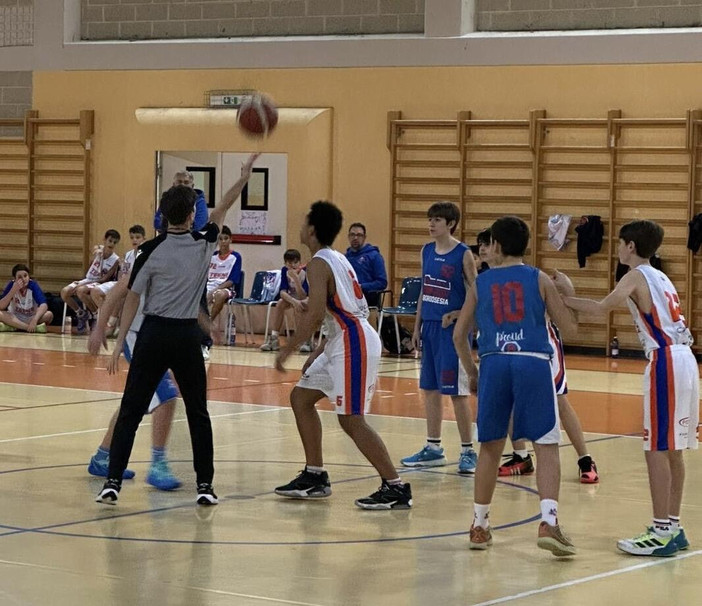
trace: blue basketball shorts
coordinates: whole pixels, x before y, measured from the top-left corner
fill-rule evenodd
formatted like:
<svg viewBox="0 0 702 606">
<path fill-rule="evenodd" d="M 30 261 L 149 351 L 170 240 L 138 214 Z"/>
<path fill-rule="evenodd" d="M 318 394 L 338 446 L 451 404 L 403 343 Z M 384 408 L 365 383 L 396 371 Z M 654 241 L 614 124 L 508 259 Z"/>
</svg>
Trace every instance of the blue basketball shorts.
<svg viewBox="0 0 702 606">
<path fill-rule="evenodd" d="M 440 391 L 441 395 L 465 396 L 469 394 L 467 375 L 460 362 L 453 343 L 454 323 L 447 328 L 442 328 L 440 321 L 423 321 L 421 330 L 422 348 L 421 366 L 419 388 L 425 390 Z"/>
<path fill-rule="evenodd" d="M 526 439 L 542 444 L 556 444 L 560 442 L 560 426 L 556 392 L 550 364 L 548 358 L 525 354 L 492 354 L 481 357 L 478 392 L 478 406 L 477 423 L 480 442 L 487 442 L 502 439 L 507 436 L 510 418 L 513 417 L 512 440 Z"/>
</svg>

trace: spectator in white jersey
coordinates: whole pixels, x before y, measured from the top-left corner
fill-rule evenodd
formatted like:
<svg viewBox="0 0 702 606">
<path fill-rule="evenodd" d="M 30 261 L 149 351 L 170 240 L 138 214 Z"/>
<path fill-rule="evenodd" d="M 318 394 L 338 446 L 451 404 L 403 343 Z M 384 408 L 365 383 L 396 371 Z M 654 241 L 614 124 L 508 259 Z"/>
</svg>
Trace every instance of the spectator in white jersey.
<svg viewBox="0 0 702 606">
<path fill-rule="evenodd" d="M 207 271 L 225 216 L 250 178 L 252 166 L 259 154 L 252 154 L 242 168 L 241 177 L 225 194 L 210 215 L 210 220 L 202 231 L 192 232 L 196 195 L 192 188 L 176 185 L 163 194 L 160 206 L 161 213 L 168 223 L 167 231 L 142 245 L 133 269 L 122 314 L 123 325 L 131 325 L 139 306 L 140 294 L 144 294 L 144 320 L 136 341 L 112 441 L 107 480 L 95 501 L 115 505 L 121 488 L 122 477 L 130 456 L 138 426 L 147 410 L 155 390 L 163 374 L 170 368 L 180 389 L 185 405 L 191 439 L 199 505 L 214 505 L 219 502 L 211 483 L 214 475 L 212 429 L 207 407 L 207 382 L 205 366 L 200 347 L 201 333 L 197 320 L 200 302 L 207 278 Z M 125 336 L 121 330 L 108 369 L 116 373 Z"/>
<path fill-rule="evenodd" d="M 233 286 L 238 285 L 241 280 L 242 258 L 238 252 L 230 250 L 231 242 L 231 232 L 229 227 L 225 225 L 220 232 L 218 240 L 218 251 L 213 254 L 209 266 L 207 284 L 207 302 L 211 307 L 210 316 L 213 333 L 216 329 L 214 323 L 227 301 L 235 296 Z"/>
<path fill-rule="evenodd" d="M 119 266 L 119 257 L 114 251 L 116 245 L 121 239 L 119 232 L 113 229 L 109 229 L 105 233 L 103 244 L 95 247 L 94 252 L 94 257 L 83 279 L 72 282 L 63 288 L 60 294 L 63 301 L 75 312 L 77 319 L 77 332 L 84 332 L 87 323 L 92 317 L 90 307 L 94 307 L 88 292 L 97 284 L 115 280 Z M 87 309 L 80 307 L 76 297 L 88 307 Z"/>
<path fill-rule="evenodd" d="M 29 268 L 23 264 L 17 264 L 12 269 L 12 279 L 6 285 L 0 297 L 0 332 L 23 331 L 32 333 L 36 332 L 43 333 L 48 332 L 46 327 L 53 319 L 53 314 L 49 311 L 45 296 L 38 283 L 30 278 Z"/>
<path fill-rule="evenodd" d="M 141 225 L 137 224 L 129 227 L 129 235 L 132 249 L 126 253 L 124 258 L 120 263 L 118 276 L 130 275 L 131 271 L 138 248 L 146 239 L 146 233 L 145 228 Z M 96 285 L 89 294 L 98 310 L 102 307 L 108 294 L 116 285 L 118 281 L 111 281 Z M 106 327 L 106 331 L 107 336 L 111 336 L 114 332 L 116 328 L 121 307 L 121 302 L 114 308 L 114 314 L 109 317 Z"/>
</svg>

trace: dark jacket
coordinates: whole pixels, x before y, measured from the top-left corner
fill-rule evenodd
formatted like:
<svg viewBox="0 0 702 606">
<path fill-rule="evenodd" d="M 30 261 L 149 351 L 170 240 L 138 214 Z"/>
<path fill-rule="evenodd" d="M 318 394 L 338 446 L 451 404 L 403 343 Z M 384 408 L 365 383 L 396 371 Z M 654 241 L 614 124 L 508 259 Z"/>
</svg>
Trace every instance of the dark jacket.
<svg viewBox="0 0 702 606">
<path fill-rule="evenodd" d="M 695 255 L 702 244 L 702 214 L 696 214 L 688 224 L 689 226 L 689 234 L 687 244 L 687 248 L 691 250 Z"/>
<path fill-rule="evenodd" d="M 586 264 L 586 257 L 591 255 L 600 251 L 602 246 L 604 233 L 604 227 L 601 221 L 601 217 L 597 215 L 590 215 L 586 216 L 582 216 L 579 225 L 574 228 L 578 235 L 577 244 L 577 252 L 579 267 L 583 268 Z"/>
<path fill-rule="evenodd" d="M 366 243 L 360 250 L 354 251 L 349 247 L 346 252 L 346 257 L 354 269 L 357 275 L 358 281 L 364 294 L 368 299 L 368 293 L 378 292 L 387 288 L 387 277 L 384 260 L 377 247 Z"/>
<path fill-rule="evenodd" d="M 199 231 L 208 222 L 208 212 L 207 203 L 202 190 L 194 189 L 198 196 L 195 203 L 195 216 L 192 228 L 193 231 Z M 154 219 L 154 227 L 158 232 L 165 231 L 165 227 L 163 225 L 163 221 L 160 209 L 158 209 L 155 214 Z"/>
</svg>

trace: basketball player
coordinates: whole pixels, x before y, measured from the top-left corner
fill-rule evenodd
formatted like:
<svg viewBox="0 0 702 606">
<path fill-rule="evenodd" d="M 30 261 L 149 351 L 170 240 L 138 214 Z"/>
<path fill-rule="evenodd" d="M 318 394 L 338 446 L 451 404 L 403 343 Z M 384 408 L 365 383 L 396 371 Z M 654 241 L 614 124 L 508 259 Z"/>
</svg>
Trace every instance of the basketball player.
<svg viewBox="0 0 702 606">
<path fill-rule="evenodd" d="M 644 448 L 653 507 L 653 523 L 645 532 L 633 538 L 618 540 L 618 549 L 634 555 L 651 556 L 669 556 L 690 546 L 680 521 L 685 471 L 682 450 L 697 448 L 697 431 L 699 419 L 699 369 L 691 348 L 693 340 L 681 311 L 678 293 L 667 276 L 651 266 L 649 260 L 662 244 L 664 229 L 654 221 L 636 220 L 621 227 L 619 234 L 618 261 L 631 267 L 612 292 L 600 302 L 565 296 L 566 305 L 584 314 L 605 314 L 625 304 L 629 307 L 641 342 L 649 362 L 644 374 Z M 565 276 L 561 274 L 556 276 L 557 285 L 565 281 Z"/>
<path fill-rule="evenodd" d="M 478 370 L 469 350 L 468 334 L 475 321 L 479 332 L 478 340 L 481 363 L 478 390 L 478 432 L 481 448 L 475 477 L 474 518 L 470 533 L 470 549 L 486 549 L 492 544 L 489 511 L 497 479 L 498 469 L 511 418 L 513 423 L 512 435 L 514 439 L 527 439 L 533 441 L 537 459 L 537 484 L 540 500 L 542 519 L 539 527 L 537 545 L 557 556 L 575 555 L 575 548 L 559 527 L 558 504 L 560 477 L 559 449 L 560 429 L 557 401 L 550 363 L 553 351 L 548 338 L 546 312 L 568 336 L 578 328 L 573 313 L 566 308 L 552 280 L 539 269 L 523 264 L 523 256 L 529 242 L 529 228 L 519 217 L 508 216 L 497 220 L 491 227 L 491 256 L 495 266 L 476 277 L 476 288 L 469 290 L 454 331 L 454 343 L 463 365 L 474 382 L 478 380 Z"/>
<path fill-rule="evenodd" d="M 553 354 L 551 358 L 551 369 L 555 384 L 561 422 L 578 456 L 578 463 L 580 482 L 584 484 L 592 484 L 600 482 L 596 465 L 588 451 L 581 425 L 577 415 L 567 397 L 568 392 L 563 344 L 556 326 L 550 320 L 547 325 L 549 336 L 549 340 L 553 349 Z M 534 466 L 532 458 L 527 449 L 527 442 L 522 440 L 512 442 L 513 454 L 507 455 L 509 459 L 499 467 L 498 475 L 504 477 L 509 476 L 528 475 L 534 473 Z M 490 228 L 480 231 L 477 237 L 478 248 L 481 264 L 480 274 L 490 268 L 490 247 L 491 241 Z"/>
<path fill-rule="evenodd" d="M 313 204 L 302 225 L 301 240 L 314 256 L 306 268 L 309 287 L 308 312 L 301 314 L 301 322 L 293 337 L 277 355 L 276 368 L 282 371 L 286 360 L 300 345 L 309 339 L 324 319 L 326 339 L 306 360 L 301 378 L 291 393 L 290 399 L 305 453 L 306 464 L 304 470 L 292 481 L 275 489 L 276 494 L 290 498 L 305 499 L 323 498 L 331 495 L 331 484 L 323 463 L 321 422 L 315 404 L 326 396 L 334 404 L 340 425 L 380 475 L 382 482 L 379 490 L 367 497 L 355 500 L 357 507 L 377 510 L 408 509 L 413 505 L 410 485 L 402 482 L 393 465 L 383 441 L 365 419 L 376 384 L 381 345 L 378 335 L 368 322 L 368 307 L 353 269 L 345 256 L 330 247 L 342 227 L 342 213 L 333 203 L 319 200 Z"/>
<path fill-rule="evenodd" d="M 213 325 L 213 330 L 215 332 L 214 323 L 227 301 L 235 295 L 232 287 L 241 283 L 242 258 L 238 252 L 230 250 L 231 240 L 231 232 L 229 227 L 225 225 L 220 232 L 218 242 L 218 249 L 212 257 L 210 261 L 206 288 L 207 292 L 207 302 L 211 306 L 210 319 Z"/>
</svg>

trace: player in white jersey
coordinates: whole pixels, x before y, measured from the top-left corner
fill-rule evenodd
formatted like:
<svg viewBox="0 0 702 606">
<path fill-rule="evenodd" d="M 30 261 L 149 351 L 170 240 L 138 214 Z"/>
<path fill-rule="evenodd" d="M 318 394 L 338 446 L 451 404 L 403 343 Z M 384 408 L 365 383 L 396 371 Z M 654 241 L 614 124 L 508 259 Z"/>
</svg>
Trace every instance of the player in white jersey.
<svg viewBox="0 0 702 606">
<path fill-rule="evenodd" d="M 699 369 L 691 347 L 693 340 L 681 311 L 678 293 L 667 276 L 650 266 L 649 259 L 661 245 L 664 231 L 657 223 L 646 220 L 637 220 L 624 225 L 619 232 L 619 262 L 633 268 L 620 281 L 614 290 L 600 302 L 572 297 L 563 299 L 570 308 L 587 314 L 606 313 L 625 304 L 629 306 L 642 344 L 649 362 L 644 375 L 644 447 L 653 506 L 653 524 L 642 535 L 618 541 L 618 549 L 634 555 L 668 556 L 688 547 L 689 543 L 680 522 L 680 515 L 685 474 L 683 449 L 696 449 L 699 418 Z M 563 275 L 556 275 L 556 283 L 562 282 Z"/>
<path fill-rule="evenodd" d="M 353 269 L 345 257 L 330 248 L 342 225 L 342 213 L 333 203 L 319 200 L 313 204 L 302 225 L 301 240 L 311 251 L 313 258 L 307 266 L 309 289 L 308 311 L 302 314 L 298 330 L 276 357 L 276 368 L 282 371 L 285 360 L 303 343 L 308 340 L 324 320 L 327 339 L 307 358 L 301 379 L 291 393 L 290 399 L 305 452 L 306 467 L 294 480 L 274 491 L 281 496 L 300 499 L 328 497 L 331 493 L 329 478 L 323 464 L 321 423 L 315 405 L 326 396 L 335 407 L 340 425 L 381 476 L 382 483 L 380 489 L 368 497 L 355 500 L 356 505 L 365 509 L 406 509 L 412 506 L 411 485 L 401 482 L 382 440 L 365 419 L 375 387 L 381 344 L 377 333 L 367 321 L 368 307 Z"/>
</svg>

